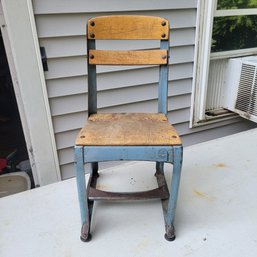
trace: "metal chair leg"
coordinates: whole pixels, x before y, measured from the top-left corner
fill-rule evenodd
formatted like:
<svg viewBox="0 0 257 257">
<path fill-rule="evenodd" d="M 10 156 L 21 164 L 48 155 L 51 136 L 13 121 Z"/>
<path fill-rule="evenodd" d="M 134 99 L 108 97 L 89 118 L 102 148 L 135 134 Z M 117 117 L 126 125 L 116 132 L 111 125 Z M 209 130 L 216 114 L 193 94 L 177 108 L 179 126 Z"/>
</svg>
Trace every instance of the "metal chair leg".
<svg viewBox="0 0 257 257">
<path fill-rule="evenodd" d="M 174 222 L 176 206 L 180 181 L 181 171 L 183 156 L 183 150 L 182 146 L 175 146 L 174 149 L 174 156 L 172 182 L 171 180 L 170 196 L 168 202 L 166 215 L 164 215 L 165 221 L 165 228 L 166 232 L 165 237 L 168 241 L 172 241 L 175 240 L 175 233 Z"/>
<path fill-rule="evenodd" d="M 158 172 L 163 173 L 164 171 L 164 163 L 162 162 L 156 162 L 156 170 L 155 177 L 157 173 L 158 175 Z"/>
<path fill-rule="evenodd" d="M 76 172 L 77 186 L 79 203 L 80 207 L 81 219 L 82 226 L 81 231 L 81 240 L 84 241 L 88 241 L 91 239 L 90 230 L 90 218 L 88 204 L 86 186 L 85 175 L 84 168 L 84 164 L 83 147 L 79 146 L 75 147 L 75 164 Z"/>
</svg>

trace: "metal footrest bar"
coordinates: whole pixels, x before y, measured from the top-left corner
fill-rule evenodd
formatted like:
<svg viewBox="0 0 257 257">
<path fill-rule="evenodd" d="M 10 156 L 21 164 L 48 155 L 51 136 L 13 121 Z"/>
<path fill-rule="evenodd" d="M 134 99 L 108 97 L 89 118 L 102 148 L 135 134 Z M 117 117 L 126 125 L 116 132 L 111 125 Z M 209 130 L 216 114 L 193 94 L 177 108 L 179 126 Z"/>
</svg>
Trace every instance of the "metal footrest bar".
<svg viewBox="0 0 257 257">
<path fill-rule="evenodd" d="M 164 199 L 169 197 L 169 193 L 167 188 L 164 186 L 151 190 L 139 192 L 109 192 L 96 189 L 92 187 L 90 187 L 89 192 L 89 200 L 138 200 L 159 199 Z"/>
<path fill-rule="evenodd" d="M 164 175 L 164 173 L 157 172 L 155 175 L 157 180 L 158 186 L 159 187 L 151 190 L 136 192 L 112 192 L 96 189 L 97 180 L 98 176 L 98 173 L 93 172 L 90 176 L 88 184 L 88 198 L 90 202 L 96 200 L 141 200 L 164 199 L 168 199 L 169 197 L 169 192 Z"/>
</svg>

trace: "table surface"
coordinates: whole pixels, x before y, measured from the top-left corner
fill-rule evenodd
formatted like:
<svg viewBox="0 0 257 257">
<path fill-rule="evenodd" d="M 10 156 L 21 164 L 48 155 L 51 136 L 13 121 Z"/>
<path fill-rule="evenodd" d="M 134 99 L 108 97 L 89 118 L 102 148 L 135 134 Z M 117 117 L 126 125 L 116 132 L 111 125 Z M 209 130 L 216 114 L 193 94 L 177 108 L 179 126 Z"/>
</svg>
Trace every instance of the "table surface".
<svg viewBox="0 0 257 257">
<path fill-rule="evenodd" d="M 53 184 L 0 199 L 0 257 L 31 257 L 52 256 L 56 257 L 109 256 L 174 256 L 178 257 L 191 256 L 253 257 L 257 257 L 257 203 L 256 199 L 257 191 L 257 129 L 256 129 L 185 148 L 183 170 L 175 223 L 178 238 L 173 242 L 169 242 L 164 239 L 164 226 L 162 210 L 160 201 L 110 203 L 104 202 L 96 202 L 94 210 L 92 224 L 92 241 L 88 243 L 81 242 L 79 238 L 80 232 L 80 220 L 75 178 Z M 101 171 L 99 181 L 99 188 L 106 190 L 138 190 L 149 189 L 155 186 L 154 169 L 154 164 L 146 162 L 132 162 Z M 167 181 L 171 178 L 171 165 L 165 165 Z"/>
</svg>

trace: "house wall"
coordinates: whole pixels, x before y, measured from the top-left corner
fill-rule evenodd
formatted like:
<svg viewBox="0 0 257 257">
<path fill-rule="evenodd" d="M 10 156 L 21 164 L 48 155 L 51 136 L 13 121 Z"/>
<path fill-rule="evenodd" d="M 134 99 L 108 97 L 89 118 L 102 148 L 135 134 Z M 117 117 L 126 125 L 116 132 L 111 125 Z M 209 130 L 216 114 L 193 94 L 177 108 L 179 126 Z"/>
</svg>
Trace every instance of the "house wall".
<svg viewBox="0 0 257 257">
<path fill-rule="evenodd" d="M 169 19 L 171 26 L 169 91 L 168 108 L 168 115 L 170 120 L 181 135 L 185 145 L 193 144 L 251 128 L 253 124 L 238 118 L 192 129 L 189 128 L 190 113 L 196 34 L 197 0 L 151 1 L 136 1 L 100 0 L 96 1 L 80 0 L 69 1 L 65 0 L 32 0 L 40 46 L 44 46 L 47 54 L 49 71 L 45 72 L 45 76 L 60 165 L 63 180 L 74 174 L 73 161 L 73 148 L 76 135 L 84 123 L 87 116 L 87 74 L 85 25 L 88 18 L 101 15 L 128 14 L 161 16 Z M 98 106 L 102 112 L 155 112 L 157 108 L 157 91 L 158 71 L 156 67 L 103 67 L 98 70 L 99 74 L 98 81 Z M 147 42 L 125 42 L 120 49 L 138 49 L 153 48 L 159 46 L 153 41 Z M 100 47 L 108 46 L 109 42 L 105 41 L 99 44 Z"/>
</svg>

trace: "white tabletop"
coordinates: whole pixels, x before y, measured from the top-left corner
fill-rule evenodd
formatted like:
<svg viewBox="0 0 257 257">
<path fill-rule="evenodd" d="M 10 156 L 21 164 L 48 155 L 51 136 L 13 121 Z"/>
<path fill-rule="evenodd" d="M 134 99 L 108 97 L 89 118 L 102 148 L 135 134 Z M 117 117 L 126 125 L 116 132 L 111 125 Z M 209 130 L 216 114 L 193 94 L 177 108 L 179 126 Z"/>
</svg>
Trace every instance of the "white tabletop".
<svg viewBox="0 0 257 257">
<path fill-rule="evenodd" d="M 161 205 L 159 201 L 119 203 L 97 202 L 93 213 L 92 230 L 92 242 L 84 243 L 80 241 L 80 220 L 75 179 L 71 179 L 47 186 L 0 199 L 0 257 L 38 257 L 45 256 L 49 257 L 116 256 L 174 256 L 179 257 L 190 256 L 200 257 L 215 256 L 230 257 L 257 256 L 257 135 L 257 129 L 216 140 L 185 148 L 183 171 L 175 223 L 178 238 L 173 242 L 169 242 L 164 239 L 164 225 Z M 150 188 L 155 185 L 154 168 L 153 163 L 137 162 L 131 162 L 118 167 L 106 169 L 100 173 L 100 188 L 107 190 L 115 189 L 130 190 L 136 190 Z M 170 181 L 171 165 L 166 165 L 167 180 Z"/>
</svg>

